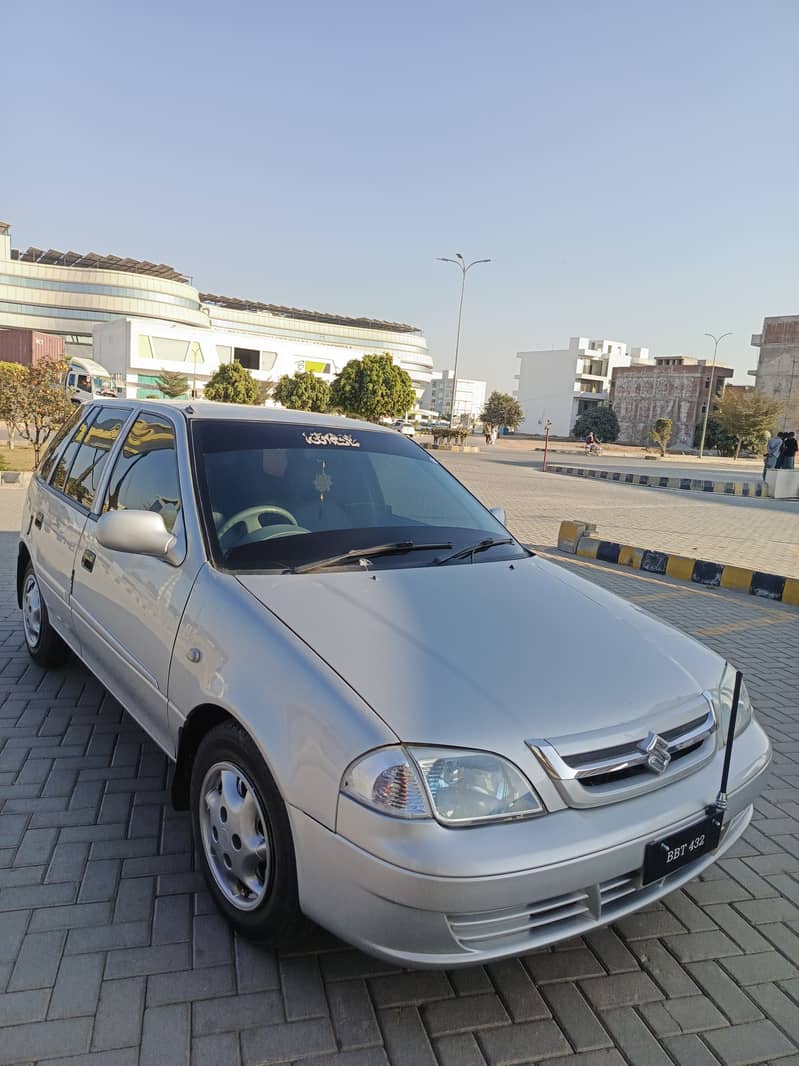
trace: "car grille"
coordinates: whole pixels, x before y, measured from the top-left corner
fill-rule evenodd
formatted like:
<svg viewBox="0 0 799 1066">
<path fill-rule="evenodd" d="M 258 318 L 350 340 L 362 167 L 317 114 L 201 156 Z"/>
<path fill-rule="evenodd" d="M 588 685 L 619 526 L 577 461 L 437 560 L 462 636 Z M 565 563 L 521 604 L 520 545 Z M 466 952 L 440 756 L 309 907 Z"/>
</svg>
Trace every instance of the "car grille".
<svg viewBox="0 0 799 1066">
<path fill-rule="evenodd" d="M 587 888 L 512 908 L 482 912 L 447 915 L 447 920 L 454 938 L 463 949 L 476 952 L 501 950 L 505 948 L 517 950 L 531 949 L 574 936 L 598 925 L 608 924 L 623 914 L 663 895 L 670 883 L 690 879 L 694 866 L 705 863 L 707 856 L 683 867 L 661 881 L 643 886 L 641 869 L 628 872 Z M 732 826 L 738 823 L 740 815 L 722 829 L 722 841 Z"/>
<path fill-rule="evenodd" d="M 623 744 L 564 754 L 554 743 L 547 740 L 528 740 L 528 744 L 569 803 L 580 807 L 596 802 L 608 802 L 668 781 L 690 769 L 696 768 L 713 755 L 717 722 L 712 703 L 707 699 L 707 709 L 701 714 L 680 725 Z M 666 767 L 659 770 L 652 765 L 647 744 L 655 740 L 662 750 L 668 753 Z"/>
</svg>

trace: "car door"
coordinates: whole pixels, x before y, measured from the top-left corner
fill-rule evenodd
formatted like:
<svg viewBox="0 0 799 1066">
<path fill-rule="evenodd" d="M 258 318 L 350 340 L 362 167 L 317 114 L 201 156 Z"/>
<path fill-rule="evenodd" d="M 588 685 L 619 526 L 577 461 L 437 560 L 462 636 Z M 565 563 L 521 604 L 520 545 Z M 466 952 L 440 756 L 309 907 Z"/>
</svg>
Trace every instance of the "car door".
<svg viewBox="0 0 799 1066">
<path fill-rule="evenodd" d="M 35 480 L 35 489 L 31 496 L 30 526 L 28 532 L 32 562 L 55 629 L 79 651 L 73 631 L 69 601 L 75 554 L 102 470 L 103 464 L 121 424 L 131 412 L 131 408 L 107 410 L 92 406 L 82 412 L 76 412 L 77 426 L 65 444 L 56 440 L 43 461 Z"/>
<path fill-rule="evenodd" d="M 182 511 L 184 498 L 193 499 L 186 486 L 180 484 L 178 456 L 178 430 L 185 435 L 181 422 L 170 414 L 144 410 L 136 416 L 115 458 L 102 499 L 87 519 L 77 553 L 71 603 L 75 628 L 80 639 L 83 657 L 117 698 L 167 752 L 174 753 L 167 717 L 167 687 L 171 654 L 183 610 L 202 561 L 198 551 L 188 552 Z M 159 512 L 178 542 L 169 560 L 115 551 L 97 543 L 97 521 L 103 512 L 118 509 L 149 510 Z"/>
</svg>

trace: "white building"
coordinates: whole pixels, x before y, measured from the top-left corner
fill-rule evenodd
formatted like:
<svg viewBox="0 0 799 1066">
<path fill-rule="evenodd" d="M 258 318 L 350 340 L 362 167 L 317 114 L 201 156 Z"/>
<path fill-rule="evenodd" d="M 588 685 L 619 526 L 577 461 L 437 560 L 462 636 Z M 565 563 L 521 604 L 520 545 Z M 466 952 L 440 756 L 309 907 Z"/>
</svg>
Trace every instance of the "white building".
<svg viewBox="0 0 799 1066">
<path fill-rule="evenodd" d="M 221 362 L 236 357 L 260 378 L 275 378 L 302 368 L 332 377 L 351 359 L 375 352 L 390 352 L 396 363 L 410 374 L 419 399 L 430 380 L 432 364 L 423 332 L 412 325 L 305 310 L 200 292 L 191 279 L 166 265 L 106 255 L 29 248 L 23 251 L 11 247 L 10 225 L 0 222 L 0 329 L 16 326 L 64 336 L 66 354 L 92 356 L 122 378 L 130 396 L 155 393 L 154 380 L 161 369 L 179 370 L 202 384 Z"/>
<path fill-rule="evenodd" d="M 567 349 L 517 352 L 520 363 L 516 396 L 524 412 L 524 420 L 519 428 L 522 433 L 543 434 L 547 418 L 551 421 L 551 435 L 562 437 L 570 436 L 577 418 L 588 409 L 608 402 L 611 376 L 614 368 L 648 362 L 649 352 L 647 348 L 628 348 L 626 344 L 607 339 L 593 340 L 582 337 L 572 337 Z"/>
<path fill-rule="evenodd" d="M 453 415 L 453 387 L 455 387 L 454 418 L 457 423 L 470 423 L 479 419 L 485 406 L 487 385 L 486 381 L 467 379 L 458 377 L 456 387 L 453 370 L 434 371 L 422 397 L 422 407 L 439 413 L 449 420 Z"/>
</svg>

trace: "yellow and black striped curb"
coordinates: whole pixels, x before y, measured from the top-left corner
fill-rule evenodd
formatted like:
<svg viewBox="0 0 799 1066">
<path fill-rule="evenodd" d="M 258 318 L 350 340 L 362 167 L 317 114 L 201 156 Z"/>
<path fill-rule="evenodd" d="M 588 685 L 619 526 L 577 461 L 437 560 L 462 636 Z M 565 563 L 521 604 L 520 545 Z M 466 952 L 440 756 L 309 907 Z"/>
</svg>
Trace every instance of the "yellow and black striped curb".
<svg viewBox="0 0 799 1066">
<path fill-rule="evenodd" d="M 634 569 L 703 585 L 728 589 L 799 606 L 799 579 L 786 577 L 759 571 L 601 540 L 595 536 L 596 525 L 577 521 L 563 521 L 560 526 L 558 537 L 558 549 L 581 557 L 630 567 Z"/>
<path fill-rule="evenodd" d="M 623 484 L 719 494 L 725 494 L 746 497 L 768 497 L 767 485 L 761 481 L 728 481 L 686 478 L 631 473 L 595 468 L 574 467 L 548 464 L 545 472 L 589 479 L 602 480 Z"/>
</svg>

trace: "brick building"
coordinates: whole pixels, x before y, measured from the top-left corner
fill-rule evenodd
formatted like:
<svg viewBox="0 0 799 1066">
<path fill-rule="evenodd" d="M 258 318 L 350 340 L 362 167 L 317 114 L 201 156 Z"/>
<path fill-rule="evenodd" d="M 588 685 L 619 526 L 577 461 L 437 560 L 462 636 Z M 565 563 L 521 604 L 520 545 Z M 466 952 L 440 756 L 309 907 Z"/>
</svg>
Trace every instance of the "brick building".
<svg viewBox="0 0 799 1066">
<path fill-rule="evenodd" d="M 673 423 L 671 447 L 692 448 L 696 426 L 702 421 L 710 393 L 711 365 L 704 361 L 682 356 L 655 357 L 654 364 L 641 364 L 614 368 L 610 388 L 610 403 L 616 413 L 620 427 L 619 442 L 633 444 L 647 444 L 650 440 L 650 432 L 657 418 L 671 418 Z M 712 414 L 728 380 L 734 373 L 734 369 L 717 363 L 713 375 L 713 395 Z"/>
</svg>

